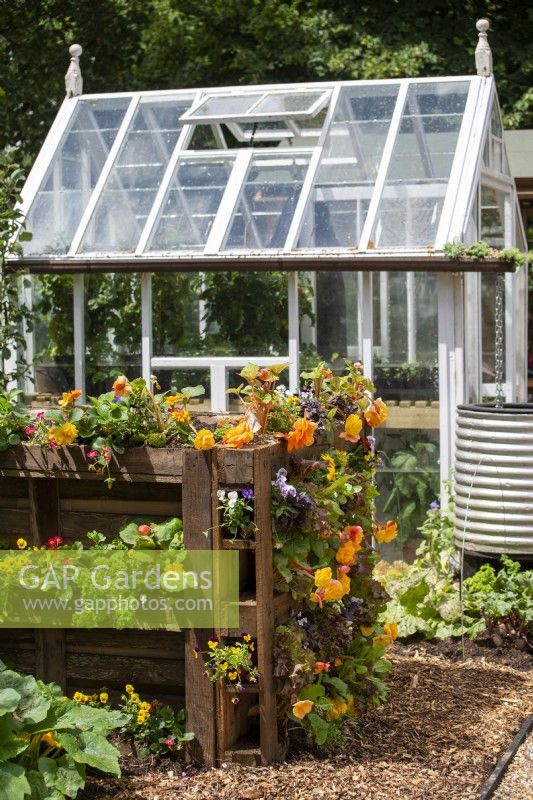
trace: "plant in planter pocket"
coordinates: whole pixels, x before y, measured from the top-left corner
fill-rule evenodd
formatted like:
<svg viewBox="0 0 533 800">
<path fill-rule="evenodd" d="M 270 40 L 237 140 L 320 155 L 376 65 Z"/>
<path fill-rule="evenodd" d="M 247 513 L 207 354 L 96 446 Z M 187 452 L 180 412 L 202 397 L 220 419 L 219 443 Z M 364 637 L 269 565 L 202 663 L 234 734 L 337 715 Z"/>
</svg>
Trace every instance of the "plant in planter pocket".
<svg viewBox="0 0 533 800">
<path fill-rule="evenodd" d="M 195 648 L 195 656 L 203 656 L 206 669 L 205 676 L 210 678 L 212 682 L 220 681 L 226 684 L 232 692 L 239 693 L 245 691 L 245 684 L 255 684 L 259 679 L 259 673 L 253 661 L 253 656 L 255 649 L 255 644 L 250 634 L 243 633 L 241 639 L 235 641 L 231 644 L 222 644 L 218 638 L 214 637 L 208 641 L 208 651 L 203 651 L 199 648 Z M 232 699 L 233 704 L 239 704 L 239 698 L 235 695 Z"/>
<path fill-rule="evenodd" d="M 257 528 L 253 520 L 254 507 L 253 506 L 253 488 L 244 486 L 239 490 L 228 491 L 221 489 L 217 491 L 217 496 L 220 502 L 219 510 L 222 511 L 222 524 L 224 531 L 230 534 L 235 538 L 238 536 L 245 538 L 257 532 Z"/>
</svg>

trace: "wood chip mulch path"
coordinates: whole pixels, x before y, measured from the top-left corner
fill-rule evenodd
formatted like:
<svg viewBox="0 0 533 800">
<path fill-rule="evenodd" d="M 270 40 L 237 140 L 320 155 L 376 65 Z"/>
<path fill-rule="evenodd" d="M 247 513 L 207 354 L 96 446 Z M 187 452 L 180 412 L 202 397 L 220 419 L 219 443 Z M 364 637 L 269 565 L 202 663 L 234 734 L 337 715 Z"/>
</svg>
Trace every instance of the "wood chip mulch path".
<svg viewBox="0 0 533 800">
<path fill-rule="evenodd" d="M 533 709 L 533 672 L 483 660 L 455 661 L 414 648 L 395 647 L 392 655 L 393 669 L 390 675 L 391 697 L 386 705 L 368 714 L 362 722 L 348 730 L 347 744 L 326 759 L 301 754 L 280 765 L 254 768 L 225 765 L 220 769 L 204 770 L 192 775 L 183 773 L 177 765 L 133 776 L 126 775 L 122 781 L 92 777 L 80 800 L 254 800 L 456 800 L 472 800 L 479 797 L 479 789 L 492 770 L 500 754 L 513 738 L 523 720 Z M 505 800 L 523 800 L 523 796 L 510 796 Z"/>
</svg>

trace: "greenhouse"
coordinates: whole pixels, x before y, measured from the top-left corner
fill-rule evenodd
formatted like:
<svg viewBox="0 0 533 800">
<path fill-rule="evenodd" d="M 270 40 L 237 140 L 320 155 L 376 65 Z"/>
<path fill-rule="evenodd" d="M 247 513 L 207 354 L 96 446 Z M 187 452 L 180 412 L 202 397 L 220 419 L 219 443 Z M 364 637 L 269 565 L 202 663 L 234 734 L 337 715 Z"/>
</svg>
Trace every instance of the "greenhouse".
<svg viewBox="0 0 533 800">
<path fill-rule="evenodd" d="M 184 369 L 205 379 L 212 411 L 228 410 L 228 388 L 236 371 L 250 361 L 269 365 L 285 357 L 290 363 L 288 385 L 295 390 L 307 355 L 361 361 L 383 397 L 393 405 L 381 442 L 425 462 L 425 479 L 435 488 L 449 477 L 453 456 L 455 406 L 495 395 L 494 317 L 496 272 L 510 270 L 505 279 L 505 400 L 509 402 L 526 400 L 527 273 L 492 259 L 454 262 L 443 254 L 444 244 L 486 242 L 496 248 L 525 247 L 525 238 L 504 145 L 499 104 L 488 53 L 479 47 L 477 76 L 214 88 L 92 95 L 82 93 L 79 46 L 72 46 L 65 99 L 24 187 L 23 210 L 32 236 L 18 262 L 35 275 L 33 293 L 38 297 L 40 275 L 73 273 L 70 354 L 56 352 L 56 363 L 37 364 L 28 391 L 61 391 L 71 382 L 89 393 L 84 324 L 92 306 L 90 283 L 96 273 L 130 273 L 131 292 L 141 303 L 129 318 L 136 343 L 127 351 L 102 330 L 91 335 L 110 338 L 112 364 L 90 364 L 92 372 L 126 371 L 157 375 L 166 386 Z M 265 331 L 255 331 L 258 344 L 209 348 L 209 299 L 202 299 L 207 279 L 216 287 L 218 273 L 287 272 L 277 289 L 289 299 L 276 297 L 287 344 L 273 345 Z M 201 345 L 194 356 L 171 335 L 153 334 L 162 324 L 152 294 L 186 296 L 188 322 Z M 252 308 L 265 300 L 246 281 L 232 299 L 237 306 Z M 38 328 L 28 346 L 34 354 L 43 349 L 46 333 Z M 25 303 L 32 303 L 31 290 L 25 289 Z"/>
</svg>

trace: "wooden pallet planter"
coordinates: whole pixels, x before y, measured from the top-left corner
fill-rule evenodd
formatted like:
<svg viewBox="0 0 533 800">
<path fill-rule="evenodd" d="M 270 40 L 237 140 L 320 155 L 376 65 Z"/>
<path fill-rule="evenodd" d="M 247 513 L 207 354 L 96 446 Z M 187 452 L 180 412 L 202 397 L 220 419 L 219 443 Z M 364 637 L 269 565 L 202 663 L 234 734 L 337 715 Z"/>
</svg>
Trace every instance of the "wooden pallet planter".
<svg viewBox="0 0 533 800">
<path fill-rule="evenodd" d="M 68 692 L 107 685 L 113 693 L 130 681 L 140 692 L 186 708 L 188 729 L 195 732 L 194 757 L 208 765 L 231 760 L 246 764 L 270 763 L 282 756 L 278 738 L 272 656 L 274 628 L 290 616 L 290 596 L 273 594 L 271 495 L 272 480 L 279 468 L 291 464 L 284 445 L 275 441 L 235 450 L 220 448 L 205 452 L 184 448 L 166 449 L 136 448 L 113 460 L 110 471 L 117 480 L 110 492 L 100 476 L 88 470 L 84 446 L 64 447 L 49 451 L 21 446 L 0 454 L 0 537 L 13 547 L 19 535 L 38 545 L 57 533 L 67 542 L 82 538 L 91 528 L 113 536 L 134 517 L 145 516 L 157 521 L 176 515 L 183 518 L 185 546 L 189 549 L 239 550 L 241 566 L 240 629 L 215 631 L 224 640 L 246 631 L 255 637 L 260 681 L 243 692 L 238 705 L 232 705 L 230 692 L 221 685 L 214 686 L 205 676 L 203 661 L 193 653 L 196 646 L 205 651 L 213 630 L 191 630 L 181 633 L 166 631 L 47 630 L 1 631 L 0 655 L 11 656 L 20 669 L 31 671 L 46 680 L 55 680 Z M 220 526 L 218 488 L 240 488 L 246 484 L 254 488 L 254 518 L 259 533 L 252 539 L 227 539 Z M 316 445 L 298 453 L 298 457 L 317 458 L 326 446 Z"/>
</svg>

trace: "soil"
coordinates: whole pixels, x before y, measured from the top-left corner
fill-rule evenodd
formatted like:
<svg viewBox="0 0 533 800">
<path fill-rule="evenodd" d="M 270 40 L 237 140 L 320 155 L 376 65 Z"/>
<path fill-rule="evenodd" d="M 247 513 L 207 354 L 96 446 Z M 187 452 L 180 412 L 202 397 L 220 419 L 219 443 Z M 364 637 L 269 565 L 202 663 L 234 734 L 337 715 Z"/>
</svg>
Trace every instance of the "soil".
<svg viewBox="0 0 533 800">
<path fill-rule="evenodd" d="M 295 754 L 283 764 L 253 768 L 224 763 L 220 769 L 196 770 L 173 762 L 138 762 L 125 760 L 123 781 L 93 776 L 78 800 L 361 800 L 476 800 L 479 790 L 533 706 L 533 658 L 521 651 L 500 653 L 494 648 L 466 643 L 466 660 L 461 660 L 460 643 L 447 641 L 404 646 L 396 644 L 391 651 L 392 670 L 389 677 L 391 695 L 388 703 L 347 727 L 345 745 L 324 758 L 307 753 Z"/>
<path fill-rule="evenodd" d="M 533 653 L 511 647 L 496 647 L 491 640 L 478 640 L 474 642 L 469 639 L 465 638 L 463 642 L 461 639 L 451 639 L 423 641 L 406 645 L 397 642 L 394 647 L 394 651 L 407 655 L 413 655 L 417 653 L 443 657 L 453 662 L 462 661 L 466 658 L 476 662 L 483 661 L 510 667 L 520 671 L 533 671 Z"/>
</svg>

